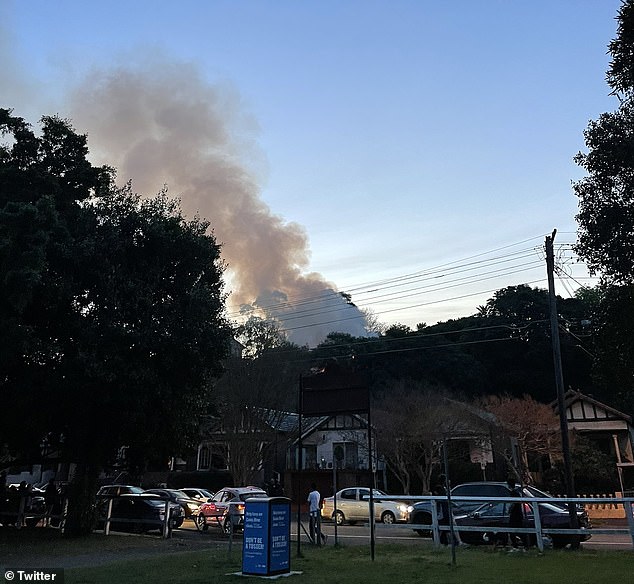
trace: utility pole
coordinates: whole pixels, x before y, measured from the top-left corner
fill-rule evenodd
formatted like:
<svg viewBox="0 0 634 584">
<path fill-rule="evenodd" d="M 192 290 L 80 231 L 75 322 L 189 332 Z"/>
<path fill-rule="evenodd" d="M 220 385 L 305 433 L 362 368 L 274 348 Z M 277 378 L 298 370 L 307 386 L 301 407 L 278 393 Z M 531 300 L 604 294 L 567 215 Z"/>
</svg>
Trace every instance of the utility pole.
<svg viewBox="0 0 634 584">
<path fill-rule="evenodd" d="M 553 244 L 557 230 L 553 230 L 552 235 L 545 238 L 545 246 L 548 282 L 551 337 L 555 375 L 558 408 L 559 412 L 562 447 L 567 497 L 572 498 L 576 497 L 570 450 L 570 446 L 567 417 L 564 398 L 564 383 L 562 370 L 558 315 L 554 285 L 554 253 Z M 576 504 L 568 503 L 571 527 L 575 529 L 579 529 Z"/>
</svg>

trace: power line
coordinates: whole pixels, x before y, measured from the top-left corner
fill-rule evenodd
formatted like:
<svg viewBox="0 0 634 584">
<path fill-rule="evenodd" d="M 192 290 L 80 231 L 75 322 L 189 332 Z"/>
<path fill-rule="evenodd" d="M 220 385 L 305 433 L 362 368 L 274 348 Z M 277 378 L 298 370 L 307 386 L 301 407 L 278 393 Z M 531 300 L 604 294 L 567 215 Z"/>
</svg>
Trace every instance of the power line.
<svg viewBox="0 0 634 584">
<path fill-rule="evenodd" d="M 523 261 L 544 250 L 540 247 L 525 248 L 489 258 L 482 257 L 495 252 L 507 250 L 537 238 L 531 238 L 518 243 L 502 246 L 488 252 L 483 252 L 464 258 L 412 273 L 359 285 L 347 289 L 347 293 L 355 293 L 354 304 L 347 304 L 341 294 L 333 290 L 314 296 L 287 297 L 284 302 L 265 304 L 257 307 L 278 319 L 287 332 L 318 326 L 335 324 L 364 317 L 356 305 L 392 303 L 423 295 L 435 294 L 460 287 L 467 287 L 488 280 L 507 277 L 521 273 L 528 273 L 542 265 L 543 260 Z M 500 287 L 435 300 L 413 303 L 391 309 L 372 311 L 377 315 L 388 314 L 495 292 Z M 578 258 L 568 252 L 573 251 L 572 244 L 563 243 L 558 246 L 559 258 L 572 261 Z M 314 322 L 293 326 L 287 326 L 292 320 L 315 319 Z M 353 315 L 328 318 L 327 314 L 340 313 L 353 310 Z M 546 281 L 544 277 L 524 283 L 528 285 Z M 581 285 L 577 280 L 569 276 L 572 280 Z M 567 287 L 568 294 L 574 294 Z M 497 267 L 505 264 L 511 264 L 504 267 Z"/>
<path fill-rule="evenodd" d="M 377 283 L 373 282 L 363 287 L 348 289 L 348 292 L 358 294 L 354 299 L 358 302 L 368 302 L 383 297 L 389 297 L 391 293 L 383 293 L 378 296 L 364 297 L 363 294 L 382 292 L 382 290 L 404 287 L 408 283 L 418 283 L 413 281 L 414 276 L 424 283 L 432 280 L 432 284 L 426 284 L 417 288 L 409 288 L 403 291 L 408 292 L 436 285 L 435 280 L 442 278 L 449 278 L 453 270 L 457 274 L 472 271 L 480 267 L 487 267 L 483 262 L 488 262 L 489 266 L 511 262 L 515 260 L 533 256 L 536 250 L 532 248 L 504 256 L 491 258 L 477 262 L 457 264 L 448 270 L 439 267 L 420 272 L 414 275 L 410 274 L 384 281 L 387 285 L 377 289 Z M 334 292 L 327 297 L 323 294 L 316 296 L 289 298 L 284 303 L 274 303 L 264 304 L 258 307 L 266 311 L 274 312 L 292 306 L 296 313 L 298 307 L 313 305 L 317 304 L 321 310 L 324 304 L 335 303 L 340 307 L 342 299 L 341 295 Z M 468 282 L 470 276 L 465 276 L 461 280 Z M 541 264 L 539 262 L 532 262 L 533 267 Z M 472 278 L 476 278 L 482 274 L 474 274 Z M 531 264 L 525 264 L 526 269 Z M 240 313 L 234 312 L 235 317 Z M 437 290 L 443 290 L 442 286 Z M 501 277 L 506 274 L 500 273 Z"/>
</svg>

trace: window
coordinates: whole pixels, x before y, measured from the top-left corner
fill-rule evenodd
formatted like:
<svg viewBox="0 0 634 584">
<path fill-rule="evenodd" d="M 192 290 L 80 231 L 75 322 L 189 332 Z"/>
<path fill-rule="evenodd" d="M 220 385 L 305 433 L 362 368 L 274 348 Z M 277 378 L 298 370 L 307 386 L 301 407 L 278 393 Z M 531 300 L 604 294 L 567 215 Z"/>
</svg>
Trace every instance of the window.
<svg viewBox="0 0 634 584">
<path fill-rule="evenodd" d="M 339 469 L 358 469 L 358 444 L 351 442 L 341 442 L 339 443 L 333 443 L 333 457 L 336 463 L 336 467 Z"/>
<path fill-rule="evenodd" d="M 313 469 L 317 468 L 317 447 L 313 445 L 309 445 L 304 447 L 304 469 Z"/>
<path fill-rule="evenodd" d="M 202 446 L 199 451 L 199 455 L 198 470 L 205 470 L 209 469 L 211 460 L 210 451 L 207 446 Z"/>
<path fill-rule="evenodd" d="M 347 489 L 343 491 L 342 492 L 340 497 L 341 499 L 352 500 L 356 500 L 356 490 L 354 489 Z"/>
<path fill-rule="evenodd" d="M 489 503 L 479 511 L 480 516 L 486 517 L 487 516 L 495 517 L 500 516 L 505 516 L 507 509 L 506 510 L 507 505 L 504 503 Z"/>
</svg>

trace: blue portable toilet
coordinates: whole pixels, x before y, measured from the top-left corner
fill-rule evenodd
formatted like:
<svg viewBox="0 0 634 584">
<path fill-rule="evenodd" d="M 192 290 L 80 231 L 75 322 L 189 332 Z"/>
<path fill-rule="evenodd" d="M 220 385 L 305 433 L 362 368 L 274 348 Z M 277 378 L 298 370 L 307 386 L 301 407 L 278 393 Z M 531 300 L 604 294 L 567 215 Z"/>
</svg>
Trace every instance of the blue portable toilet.
<svg viewBox="0 0 634 584">
<path fill-rule="evenodd" d="M 251 498 L 246 500 L 245 505 L 242 564 L 242 574 L 249 575 L 271 576 L 290 572 L 290 524 L 291 516 L 290 499 L 283 497 L 268 497 L 266 498 Z"/>
</svg>

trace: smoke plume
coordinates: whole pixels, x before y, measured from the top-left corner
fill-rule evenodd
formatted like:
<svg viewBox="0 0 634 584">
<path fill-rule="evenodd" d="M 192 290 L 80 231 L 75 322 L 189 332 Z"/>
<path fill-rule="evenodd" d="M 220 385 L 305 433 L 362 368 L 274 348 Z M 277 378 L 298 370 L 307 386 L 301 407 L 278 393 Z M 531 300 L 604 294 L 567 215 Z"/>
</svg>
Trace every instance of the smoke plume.
<svg viewBox="0 0 634 584">
<path fill-rule="evenodd" d="M 281 321 L 290 340 L 299 344 L 313 346 L 332 331 L 348 332 L 356 336 L 366 335 L 364 314 L 337 293 L 336 286 L 315 273 L 304 273 L 309 263 L 308 239 L 303 227 L 275 215 L 261 198 L 255 169 L 261 166 L 261 155 L 253 143 L 254 123 L 245 114 L 238 93 L 228 85 L 207 83 L 195 67 L 178 63 L 155 63 L 94 71 L 72 93 L 69 115 L 78 131 L 88 133 L 89 147 L 96 162 L 115 166 L 120 183 L 132 179 L 134 191 L 151 196 L 167 185 L 171 195 L 180 197 L 183 211 L 190 217 L 197 213 L 210 221 L 229 269 L 230 305 L 236 310 L 243 305 L 255 306 Z"/>
</svg>

